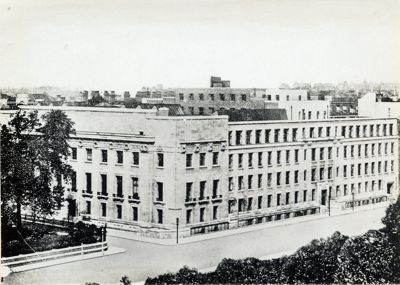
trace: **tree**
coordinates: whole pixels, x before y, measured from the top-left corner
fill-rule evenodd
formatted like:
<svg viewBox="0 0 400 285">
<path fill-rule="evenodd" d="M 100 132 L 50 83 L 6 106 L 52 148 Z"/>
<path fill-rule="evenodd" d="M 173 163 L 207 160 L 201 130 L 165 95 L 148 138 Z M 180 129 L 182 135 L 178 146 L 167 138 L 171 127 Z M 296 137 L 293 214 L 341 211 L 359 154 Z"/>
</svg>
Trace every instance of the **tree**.
<svg viewBox="0 0 400 285">
<path fill-rule="evenodd" d="M 122 277 L 120 281 L 120 283 L 122 283 L 124 285 L 131 285 L 132 283 L 132 282 L 129 278 L 129 277 L 125 275 L 125 276 Z"/>
<path fill-rule="evenodd" d="M 344 244 L 338 256 L 339 266 L 335 274 L 335 283 L 346 284 L 353 283 L 351 284 L 389 283 L 393 279 L 392 274 L 393 273 L 392 266 L 394 259 L 394 248 L 389 242 L 387 236 L 382 232 L 374 230 L 371 230 L 363 235 L 350 238 Z"/>
<path fill-rule="evenodd" d="M 330 284 L 334 282 L 333 276 L 339 265 L 337 258 L 343 245 L 349 237 L 343 235 L 339 232 L 335 232 L 332 236 L 327 239 L 314 240 L 307 245 L 302 247 L 293 254 L 287 258 L 287 261 L 282 268 L 285 278 L 284 283 L 303 283 L 326 284 Z"/>
<path fill-rule="evenodd" d="M 88 101 L 88 105 L 91 106 L 95 106 L 106 101 L 105 100 L 101 95 L 95 95 L 90 99 Z"/>
<path fill-rule="evenodd" d="M 15 221 L 18 231 L 22 229 L 21 215 L 22 209 L 28 207 L 35 213 L 43 215 L 50 215 L 61 206 L 63 200 L 64 188 L 61 181 L 69 182 L 72 170 L 67 163 L 69 152 L 68 142 L 70 135 L 75 133 L 72 122 L 61 110 L 53 110 L 49 113 L 42 116 L 43 125 L 40 121 L 37 111 L 28 113 L 19 109 L 12 117 L 8 124 L 1 127 L 1 164 L 2 172 L 1 179 L 2 191 L 1 195 L 2 201 L 2 216 Z"/>
<path fill-rule="evenodd" d="M 386 214 L 382 219 L 382 223 L 386 226 L 383 230 L 387 235 L 389 242 L 393 246 L 394 250 L 394 256 L 393 269 L 392 267 L 393 273 L 393 278 L 392 282 L 396 283 L 400 283 L 400 199 L 397 199 L 396 203 L 389 205 L 386 210 Z"/>
</svg>

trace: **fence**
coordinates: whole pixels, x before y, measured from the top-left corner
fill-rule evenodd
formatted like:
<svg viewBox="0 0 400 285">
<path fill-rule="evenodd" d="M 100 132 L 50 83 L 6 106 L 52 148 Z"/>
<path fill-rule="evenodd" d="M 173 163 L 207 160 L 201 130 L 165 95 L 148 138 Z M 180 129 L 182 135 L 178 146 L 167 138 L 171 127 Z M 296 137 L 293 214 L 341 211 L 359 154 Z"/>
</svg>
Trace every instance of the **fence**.
<svg viewBox="0 0 400 285">
<path fill-rule="evenodd" d="M 82 244 L 79 246 L 70 247 L 61 249 L 56 249 L 28 254 L 21 255 L 10 257 L 1 258 L 1 265 L 11 267 L 9 268 L 30 264 L 49 261 L 62 258 L 81 255 L 92 253 L 101 252 L 107 251 L 108 247 L 107 242 L 99 242 L 92 244 Z"/>
<path fill-rule="evenodd" d="M 52 219 L 41 217 L 33 217 L 35 216 L 25 214 L 25 215 L 22 216 L 22 219 L 26 221 L 26 222 L 43 224 L 48 225 L 64 228 L 68 228 L 69 226 L 74 224 L 74 222 L 73 221 L 63 220 Z"/>
</svg>

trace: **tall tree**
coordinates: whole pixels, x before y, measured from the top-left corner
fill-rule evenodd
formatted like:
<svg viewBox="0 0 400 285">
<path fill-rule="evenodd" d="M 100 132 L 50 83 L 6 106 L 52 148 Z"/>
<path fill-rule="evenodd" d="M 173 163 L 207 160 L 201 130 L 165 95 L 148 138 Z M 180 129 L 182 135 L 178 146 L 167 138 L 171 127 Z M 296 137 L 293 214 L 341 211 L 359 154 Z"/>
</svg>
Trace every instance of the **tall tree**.
<svg viewBox="0 0 400 285">
<path fill-rule="evenodd" d="M 75 133 L 72 122 L 61 110 L 53 110 L 42 116 L 42 123 L 40 122 L 37 111 L 29 113 L 19 110 L 13 116 L 7 125 L 3 125 L 1 131 L 1 154 L 2 216 L 14 220 L 18 229 L 22 229 L 21 216 L 22 209 L 28 207 L 35 213 L 43 215 L 50 215 L 61 206 L 64 194 L 64 188 L 61 181 L 69 182 L 72 170 L 67 163 L 69 152 L 68 142 L 70 135 Z"/>
</svg>

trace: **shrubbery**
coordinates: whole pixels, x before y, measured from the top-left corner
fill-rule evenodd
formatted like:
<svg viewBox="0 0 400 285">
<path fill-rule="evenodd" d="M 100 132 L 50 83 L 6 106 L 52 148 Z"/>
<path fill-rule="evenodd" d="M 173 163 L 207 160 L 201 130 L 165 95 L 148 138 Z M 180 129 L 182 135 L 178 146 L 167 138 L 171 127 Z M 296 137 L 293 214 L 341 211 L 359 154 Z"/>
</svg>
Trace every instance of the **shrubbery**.
<svg viewBox="0 0 400 285">
<path fill-rule="evenodd" d="M 80 245 L 81 244 L 89 244 L 101 241 L 101 234 L 100 229 L 93 225 L 88 225 L 82 222 L 78 222 L 72 227 L 68 229 L 68 235 L 58 235 L 57 232 L 62 230 L 52 227 L 44 225 L 27 224 L 24 228 L 23 232 L 18 232 L 15 227 L 6 224 L 2 224 L 2 256 L 5 257 L 23 254 L 33 253 L 32 247 L 36 251 L 43 251 Z"/>
<path fill-rule="evenodd" d="M 385 226 L 382 230 L 371 230 L 363 235 L 350 238 L 337 232 L 327 239 L 314 240 L 299 249 L 292 255 L 270 260 L 260 260 L 256 258 L 248 258 L 239 260 L 229 259 L 223 259 L 214 271 L 206 273 L 199 273 L 196 269 L 192 269 L 185 266 L 176 273 L 169 273 L 145 280 L 147 284 L 276 284 L 280 283 L 293 284 L 328 284 L 337 283 L 341 284 L 400 283 L 400 199 L 394 204 L 389 206 L 382 221 Z"/>
</svg>

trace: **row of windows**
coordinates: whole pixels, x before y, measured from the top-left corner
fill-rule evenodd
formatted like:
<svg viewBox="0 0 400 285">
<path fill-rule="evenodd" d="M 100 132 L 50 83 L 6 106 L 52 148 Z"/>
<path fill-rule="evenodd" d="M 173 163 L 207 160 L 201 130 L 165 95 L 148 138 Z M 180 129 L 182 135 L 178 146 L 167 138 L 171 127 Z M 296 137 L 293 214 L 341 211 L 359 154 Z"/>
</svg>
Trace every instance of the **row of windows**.
<svg viewBox="0 0 400 285">
<path fill-rule="evenodd" d="M 200 207 L 199 209 L 198 222 L 204 222 L 209 219 L 208 218 L 207 216 L 208 212 L 206 207 Z M 194 209 L 187 209 L 186 212 L 186 224 L 190 224 L 194 222 L 194 217 L 193 212 L 194 214 Z M 218 205 L 214 205 L 212 208 L 212 212 L 211 216 L 212 220 L 218 220 L 219 218 L 219 207 Z"/>
<path fill-rule="evenodd" d="M 200 181 L 199 184 L 199 200 L 203 200 L 204 198 L 208 196 L 207 193 L 207 181 Z M 186 201 L 191 201 L 194 196 L 194 183 L 192 182 L 187 182 L 186 185 Z M 212 181 L 212 197 L 216 198 L 219 194 L 220 181 L 216 179 Z"/>
<path fill-rule="evenodd" d="M 123 205 L 119 204 L 118 204 L 116 205 L 115 206 L 115 212 L 113 217 L 117 219 L 122 219 L 123 215 Z M 134 206 L 130 208 L 131 210 L 131 217 L 132 221 L 138 221 L 139 219 L 139 212 L 138 207 Z M 106 218 L 108 213 L 107 212 L 107 203 L 100 203 L 100 209 L 101 217 L 102 217 Z M 157 213 L 157 223 L 159 224 L 163 224 L 163 209 L 156 209 Z M 91 201 L 86 201 L 86 214 L 91 215 L 92 211 L 92 205 Z"/>
<path fill-rule="evenodd" d="M 240 198 L 237 200 L 230 200 L 228 203 L 228 211 L 230 214 L 236 211 L 240 212 L 249 211 L 256 209 L 270 208 L 271 207 L 288 205 L 292 203 L 297 204 L 316 200 L 316 190 L 312 189 L 311 191 L 307 190 L 300 191 L 296 191 L 292 193 L 288 192 L 284 193 L 278 193 L 275 195 L 270 194 L 266 196 L 266 205 L 264 205 L 264 200 L 263 196 L 256 196 L 257 200 L 253 200 L 256 197 Z"/>
<path fill-rule="evenodd" d="M 333 169 L 330 165 L 329 167 L 312 168 L 310 173 L 304 169 L 301 173 L 299 170 L 280 172 L 266 174 L 266 187 L 279 186 L 283 185 L 298 184 L 301 179 L 300 174 L 302 173 L 303 182 L 310 178 L 312 182 L 334 179 L 334 177 L 339 177 L 341 173 L 344 178 L 351 177 L 355 177 L 356 172 L 358 176 L 367 175 L 381 174 L 383 172 L 388 174 L 388 169 L 389 161 L 381 161 L 377 162 L 369 162 L 371 163 L 344 165 L 342 168 L 342 174 L 339 167 L 336 168 L 336 175 L 334 176 Z M 254 175 L 252 174 L 245 176 L 237 176 L 237 190 L 240 191 L 244 190 L 260 189 L 264 188 L 263 181 L 263 174 L 258 174 Z M 234 191 L 234 177 L 229 177 L 229 191 Z M 390 160 L 390 172 L 394 173 L 394 160 Z M 363 167 L 364 171 L 361 171 Z"/>
<path fill-rule="evenodd" d="M 358 157 L 367 157 L 370 155 L 382 155 L 382 144 L 384 147 L 384 155 L 388 154 L 389 143 L 379 143 L 373 144 L 343 146 L 343 158 L 355 157 L 355 150 L 357 146 Z M 268 166 L 276 165 L 280 165 L 283 163 L 289 164 L 293 162 L 298 164 L 299 160 L 299 149 L 292 150 L 284 150 L 270 151 L 266 152 L 266 160 Z M 311 161 L 315 161 L 319 160 L 321 161 L 333 159 L 333 147 L 323 147 L 319 148 L 311 148 Z M 264 152 L 259 152 L 255 153 L 247 153 L 247 167 L 251 168 L 255 166 L 262 167 L 264 164 Z M 244 153 L 239 153 L 237 156 L 237 167 L 240 169 L 244 167 Z M 234 154 L 229 154 L 229 159 L 228 163 L 229 169 L 232 169 L 234 165 Z M 390 145 L 390 153 L 394 155 L 394 141 Z M 303 152 L 303 161 L 307 160 L 307 148 Z M 336 146 L 336 157 L 339 157 L 339 148 Z M 370 148 L 371 152 L 368 152 Z"/>
<path fill-rule="evenodd" d="M 118 150 L 114 152 L 115 156 L 115 160 L 117 164 L 123 164 L 124 162 L 124 151 L 120 151 Z M 101 151 L 100 149 L 100 162 L 103 163 L 108 163 L 109 159 L 109 151 L 107 150 L 102 149 Z M 140 152 L 132 152 L 131 155 L 131 161 L 132 165 L 138 166 L 139 162 Z M 86 157 L 85 158 L 87 162 L 89 162 L 93 161 L 93 151 L 90 147 L 85 149 L 86 153 Z M 160 167 L 164 167 L 164 154 L 162 153 L 157 153 L 157 166 Z M 72 146 L 71 151 L 71 156 L 72 160 L 76 160 L 78 159 L 78 155 L 77 148 Z"/>
<path fill-rule="evenodd" d="M 190 168 L 194 167 L 193 158 L 194 158 L 194 154 L 193 153 L 189 153 L 187 154 L 186 155 L 186 168 Z M 206 159 L 207 155 L 204 151 L 204 153 L 199 153 L 199 166 L 202 167 L 206 166 Z M 212 165 L 214 166 L 218 166 L 219 164 L 219 153 L 217 152 L 213 152 L 212 155 Z"/>
<path fill-rule="evenodd" d="M 341 127 L 341 132 L 339 135 L 339 126 L 333 127 L 329 126 L 323 127 L 317 127 L 301 128 L 302 138 L 324 138 L 333 136 L 336 137 L 340 135 L 345 138 L 355 138 L 379 136 L 393 136 L 393 124 L 370 124 L 372 125 L 344 126 Z M 299 140 L 299 128 L 281 128 L 277 129 L 266 129 L 228 131 L 228 137 L 229 145 L 259 144 L 264 143 L 295 142 Z"/>
<path fill-rule="evenodd" d="M 124 186 L 123 177 L 119 175 L 115 175 L 115 188 L 116 192 L 113 196 L 123 198 L 124 196 Z M 138 191 L 139 187 L 139 177 L 131 177 L 131 184 L 130 191 L 131 195 L 128 195 L 129 198 L 134 199 L 139 199 L 139 195 Z M 97 195 L 108 196 L 108 182 L 107 184 L 108 176 L 105 174 L 100 174 L 100 187 L 101 191 Z M 85 173 L 85 187 L 84 192 L 88 194 L 92 194 L 92 173 Z M 156 195 L 157 193 L 156 201 L 163 202 L 163 182 L 156 182 Z M 74 191 L 76 188 L 76 181 L 77 179 L 76 172 L 73 172 L 71 179 L 71 187 Z"/>
<path fill-rule="evenodd" d="M 384 187 L 383 181 L 379 179 L 380 180 L 375 180 L 362 182 L 339 185 L 336 186 L 335 193 L 332 193 L 332 195 L 335 194 L 335 197 L 349 196 L 353 194 L 360 194 L 363 192 L 368 192 L 379 191 L 384 190 L 383 185 Z"/>
<path fill-rule="evenodd" d="M 216 97 L 218 99 L 221 101 L 225 101 L 229 100 L 233 102 L 239 101 L 248 101 L 248 95 L 244 94 L 239 94 L 241 95 L 235 94 L 229 94 L 219 93 L 221 94 L 217 94 L 217 97 L 215 96 L 216 94 L 208 94 L 208 98 L 207 100 L 212 101 L 215 101 Z M 199 93 L 198 96 L 198 101 L 203 101 L 207 99 L 203 93 Z M 189 98 L 187 99 L 191 101 L 195 100 L 195 94 L 193 93 L 189 93 L 187 97 Z M 185 98 L 185 94 L 181 93 L 179 93 L 179 100 L 184 102 Z"/>
</svg>

